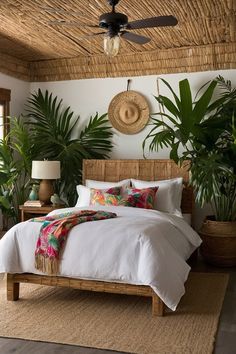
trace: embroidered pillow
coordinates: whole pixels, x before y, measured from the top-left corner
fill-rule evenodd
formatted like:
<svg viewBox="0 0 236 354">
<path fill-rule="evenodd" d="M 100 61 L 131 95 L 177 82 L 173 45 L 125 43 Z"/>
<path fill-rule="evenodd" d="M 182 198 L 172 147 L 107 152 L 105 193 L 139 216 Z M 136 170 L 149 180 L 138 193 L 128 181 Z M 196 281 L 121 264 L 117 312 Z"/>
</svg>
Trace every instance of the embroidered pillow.
<svg viewBox="0 0 236 354">
<path fill-rule="evenodd" d="M 97 206 L 101 205 L 106 206 L 133 206 L 132 201 L 132 200 L 129 195 L 125 198 L 124 198 L 120 195 L 116 195 L 107 193 L 101 190 L 91 189 L 90 201 L 90 205 Z"/>
<path fill-rule="evenodd" d="M 129 197 L 130 197 L 129 200 L 132 205 L 133 206 L 138 208 L 153 209 L 154 209 L 155 198 L 158 187 L 151 187 L 149 188 L 142 189 L 132 188 L 126 189 L 126 192 Z"/>
</svg>

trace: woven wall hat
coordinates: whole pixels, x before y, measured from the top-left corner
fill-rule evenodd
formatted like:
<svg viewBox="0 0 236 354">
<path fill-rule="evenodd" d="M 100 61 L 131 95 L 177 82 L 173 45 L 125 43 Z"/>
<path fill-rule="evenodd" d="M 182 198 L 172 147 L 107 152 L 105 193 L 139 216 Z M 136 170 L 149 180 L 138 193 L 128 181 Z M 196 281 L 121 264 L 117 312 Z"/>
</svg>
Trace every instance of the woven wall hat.
<svg viewBox="0 0 236 354">
<path fill-rule="evenodd" d="M 148 103 L 145 97 L 139 93 L 135 91 L 129 90 L 131 91 L 125 91 L 118 94 L 114 97 L 110 103 L 108 110 L 108 117 L 113 127 L 119 131 L 125 134 L 133 134 L 137 133 L 143 129 L 147 123 L 149 119 L 149 110 Z"/>
</svg>

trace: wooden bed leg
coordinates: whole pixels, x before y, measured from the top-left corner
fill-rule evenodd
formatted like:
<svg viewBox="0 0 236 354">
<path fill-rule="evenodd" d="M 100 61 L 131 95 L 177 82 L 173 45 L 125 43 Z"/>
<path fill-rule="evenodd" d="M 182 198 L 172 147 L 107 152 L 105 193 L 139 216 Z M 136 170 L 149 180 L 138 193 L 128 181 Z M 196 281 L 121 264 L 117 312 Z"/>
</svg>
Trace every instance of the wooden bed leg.
<svg viewBox="0 0 236 354">
<path fill-rule="evenodd" d="M 20 283 L 18 282 L 14 282 L 14 275 L 12 274 L 7 274 L 7 300 L 10 301 L 17 301 L 19 298 L 19 289 Z"/>
<path fill-rule="evenodd" d="M 164 308 L 165 306 L 162 300 L 155 294 L 153 294 L 152 297 L 152 315 L 155 316 L 164 316 Z"/>
</svg>

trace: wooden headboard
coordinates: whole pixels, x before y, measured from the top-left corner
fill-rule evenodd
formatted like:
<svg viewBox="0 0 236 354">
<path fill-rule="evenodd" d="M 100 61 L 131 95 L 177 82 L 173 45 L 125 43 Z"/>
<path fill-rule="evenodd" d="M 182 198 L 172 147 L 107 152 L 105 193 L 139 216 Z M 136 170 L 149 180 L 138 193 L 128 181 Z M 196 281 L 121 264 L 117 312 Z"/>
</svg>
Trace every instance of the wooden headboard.
<svg viewBox="0 0 236 354">
<path fill-rule="evenodd" d="M 176 165 L 174 161 L 167 159 L 153 160 L 155 159 L 146 160 L 142 159 L 132 160 L 98 160 L 91 159 L 87 160 L 83 160 L 83 185 L 87 179 L 116 182 L 125 179 L 132 178 L 149 181 L 169 179 L 179 177 L 183 177 L 184 185 L 181 208 L 183 213 L 188 213 L 192 214 L 194 205 L 193 191 L 191 187 L 188 186 L 189 176 L 187 165 L 180 167 Z"/>
</svg>

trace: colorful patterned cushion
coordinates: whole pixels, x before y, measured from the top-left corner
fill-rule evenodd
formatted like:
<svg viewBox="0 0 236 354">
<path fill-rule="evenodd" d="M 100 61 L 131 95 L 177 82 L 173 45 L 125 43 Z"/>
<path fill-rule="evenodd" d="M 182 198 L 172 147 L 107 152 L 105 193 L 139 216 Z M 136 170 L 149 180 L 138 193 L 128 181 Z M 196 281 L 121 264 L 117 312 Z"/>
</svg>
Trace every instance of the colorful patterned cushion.
<svg viewBox="0 0 236 354">
<path fill-rule="evenodd" d="M 118 195 L 110 194 L 101 190 L 91 189 L 90 200 L 90 205 L 97 206 L 101 205 L 106 206 L 110 205 L 113 206 L 133 206 L 130 196 L 128 196 L 125 198 L 124 198 L 120 195 Z M 114 189 L 116 188 L 111 188 Z"/>
<path fill-rule="evenodd" d="M 94 205 L 97 206 L 101 205 L 106 206 L 110 205 L 113 206 L 125 206 L 141 208 L 149 209 L 153 209 L 154 207 L 155 196 L 158 189 L 158 187 L 153 187 L 142 189 L 130 188 L 126 188 L 124 196 L 114 194 L 118 192 L 116 187 L 109 189 L 105 191 L 103 190 L 91 189 L 90 201 L 90 205 Z"/>
<path fill-rule="evenodd" d="M 85 207 L 90 205 L 90 202 L 91 188 L 81 185 L 77 185 L 76 190 L 77 188 L 78 198 L 77 202 L 75 206 L 78 207 Z M 119 195 L 121 194 L 122 187 L 120 186 L 114 186 L 106 189 L 102 189 L 102 191 L 110 194 Z"/>
<path fill-rule="evenodd" d="M 140 189 L 134 188 L 130 188 L 126 189 L 126 192 L 129 197 L 129 201 L 134 207 L 141 208 L 150 209 L 154 209 L 155 197 L 158 187 L 149 187 L 151 188 Z"/>
<path fill-rule="evenodd" d="M 118 187 L 112 187 L 105 190 L 100 190 L 100 189 L 98 190 L 112 195 L 116 195 L 117 196 L 121 194 L 121 186 L 116 186 Z M 97 189 L 91 189 L 91 191 L 95 190 Z"/>
</svg>

